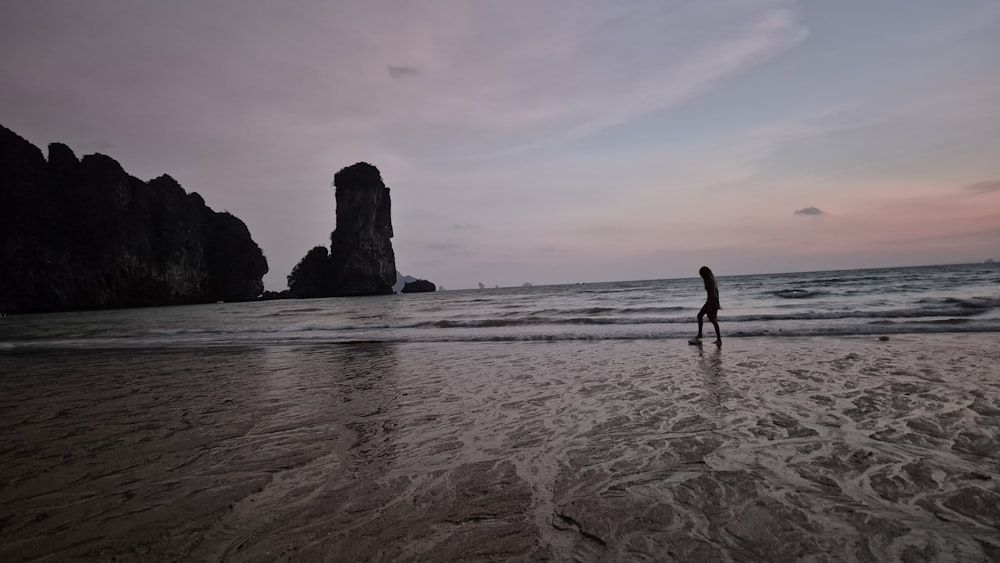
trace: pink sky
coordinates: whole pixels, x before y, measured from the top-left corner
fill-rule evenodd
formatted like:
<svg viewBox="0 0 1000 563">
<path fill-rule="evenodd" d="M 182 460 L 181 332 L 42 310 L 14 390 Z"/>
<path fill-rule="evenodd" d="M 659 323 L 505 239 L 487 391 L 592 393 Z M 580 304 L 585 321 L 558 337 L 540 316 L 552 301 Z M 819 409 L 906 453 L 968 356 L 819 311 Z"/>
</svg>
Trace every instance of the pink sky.
<svg viewBox="0 0 1000 563">
<path fill-rule="evenodd" d="M 430 0 L 426 2 L 168 2 L 6 2 L 0 29 L 0 122 L 38 145 L 64 141 L 78 153 L 105 152 L 141 179 L 169 173 L 217 210 L 228 210 L 244 220 L 269 261 L 268 289 L 282 289 L 288 272 L 310 247 L 327 242 L 334 223 L 333 173 L 362 159 L 378 166 L 392 191 L 398 269 L 454 289 L 469 287 L 694 276 L 703 263 L 724 274 L 975 261 L 1000 257 L 1000 56 L 1000 5 L 993 1 L 798 2 L 786 0 L 474 2 Z M 794 213 L 813 206 L 820 214 Z"/>
</svg>

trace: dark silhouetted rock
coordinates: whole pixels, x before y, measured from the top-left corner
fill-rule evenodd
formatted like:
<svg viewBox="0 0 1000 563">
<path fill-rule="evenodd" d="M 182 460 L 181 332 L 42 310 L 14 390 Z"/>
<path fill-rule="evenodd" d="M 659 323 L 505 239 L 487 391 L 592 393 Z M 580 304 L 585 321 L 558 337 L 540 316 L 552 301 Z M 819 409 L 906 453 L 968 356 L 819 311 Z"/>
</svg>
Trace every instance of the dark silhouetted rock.
<svg viewBox="0 0 1000 563">
<path fill-rule="evenodd" d="M 400 293 L 435 292 L 436 288 L 435 284 L 429 281 L 421 279 L 416 280 L 416 281 L 405 283 Z"/>
<path fill-rule="evenodd" d="M 291 292 L 298 297 L 349 296 L 391 294 L 396 280 L 395 258 L 390 240 L 393 236 L 389 190 L 383 182 L 378 169 L 370 164 L 361 162 L 340 170 L 334 177 L 336 204 L 336 226 L 332 234 L 329 255 L 322 258 L 319 247 L 312 249 L 293 270 L 288 279 Z"/>
<path fill-rule="evenodd" d="M 293 297 L 289 289 L 278 291 L 278 292 L 267 290 L 266 289 L 263 293 L 258 299 L 262 301 L 266 301 L 284 299 L 289 299 Z"/>
<path fill-rule="evenodd" d="M 293 269 L 287 279 L 290 291 L 293 296 L 303 298 L 325 297 L 333 295 L 332 266 L 329 259 L 329 253 L 324 246 L 316 246 L 308 252 Z"/>
<path fill-rule="evenodd" d="M 392 288 L 394 293 L 400 293 L 402 289 L 406 283 L 412 282 L 418 280 L 415 277 L 403 274 L 397 271 L 396 277 L 396 281 Z"/>
<path fill-rule="evenodd" d="M 10 130 L 0 127 L 0 312 L 17 312 L 178 304 L 223 301 L 243 301 L 257 298 L 263 291 L 262 277 L 267 271 L 267 261 L 242 221 L 227 213 L 217 213 L 208 208 L 200 195 L 186 192 L 173 178 L 165 175 L 145 183 L 127 174 L 115 160 L 100 153 L 79 158 L 64 144 L 52 143 L 47 161 L 39 149 Z"/>
<path fill-rule="evenodd" d="M 331 236 L 331 260 L 333 267 L 334 295 L 368 295 L 392 293 L 392 287 L 396 280 L 396 271 L 394 254 L 390 239 L 393 235 L 389 190 L 383 182 L 377 167 L 361 162 L 343 169 L 334 176 L 336 203 L 336 227 Z"/>
<path fill-rule="evenodd" d="M 412 282 L 420 281 L 433 287 L 433 283 L 426 280 L 419 280 L 415 277 L 397 272 L 397 279 L 396 283 L 393 287 L 393 291 L 396 293 L 404 293 L 403 289 L 404 287 Z M 440 291 L 444 290 L 444 286 L 438 286 L 436 290 L 434 289 L 427 290 L 427 289 L 412 290 L 405 293 L 420 291 Z"/>
</svg>

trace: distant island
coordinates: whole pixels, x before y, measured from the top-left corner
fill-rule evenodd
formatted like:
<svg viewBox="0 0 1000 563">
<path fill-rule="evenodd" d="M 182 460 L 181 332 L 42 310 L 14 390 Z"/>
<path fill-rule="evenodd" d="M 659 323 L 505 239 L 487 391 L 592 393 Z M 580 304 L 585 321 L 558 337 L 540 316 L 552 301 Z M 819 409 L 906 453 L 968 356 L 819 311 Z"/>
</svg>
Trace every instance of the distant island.
<svg viewBox="0 0 1000 563">
<path fill-rule="evenodd" d="M 403 288 L 401 289 L 401 293 L 410 293 L 433 292 L 437 289 L 434 283 L 421 279 L 405 283 Z"/>
<path fill-rule="evenodd" d="M 426 280 L 416 278 L 412 276 L 405 275 L 397 271 L 396 283 L 392 287 L 394 293 L 407 293 L 432 292 L 445 289 L 443 287 L 437 286 L 433 283 Z"/>
<path fill-rule="evenodd" d="M 268 270 L 267 260 L 242 221 L 230 213 L 212 211 L 198 193 L 187 193 L 176 180 L 165 174 L 146 183 L 126 173 L 116 160 L 98 153 L 78 158 L 68 146 L 60 143 L 49 144 L 47 160 L 41 150 L 6 127 L 0 127 L 0 312 L 8 313 L 254 300 L 263 293 L 262 277 Z"/>
</svg>

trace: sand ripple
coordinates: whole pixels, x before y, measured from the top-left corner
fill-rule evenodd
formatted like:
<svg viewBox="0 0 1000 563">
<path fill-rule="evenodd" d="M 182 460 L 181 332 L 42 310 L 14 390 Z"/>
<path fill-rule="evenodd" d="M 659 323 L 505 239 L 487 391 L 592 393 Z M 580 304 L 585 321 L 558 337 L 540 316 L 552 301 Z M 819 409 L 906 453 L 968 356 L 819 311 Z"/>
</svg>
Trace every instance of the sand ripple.
<svg viewBox="0 0 1000 563">
<path fill-rule="evenodd" d="M 604 560 L 819 561 L 986 561 L 1000 558 L 1000 351 L 990 335 L 932 336 L 867 339 L 731 339 L 722 350 L 669 341 L 363 345 L 79 353 L 0 357 L 0 418 L 5 435 L 0 450 L 0 559 L 313 561 Z"/>
</svg>

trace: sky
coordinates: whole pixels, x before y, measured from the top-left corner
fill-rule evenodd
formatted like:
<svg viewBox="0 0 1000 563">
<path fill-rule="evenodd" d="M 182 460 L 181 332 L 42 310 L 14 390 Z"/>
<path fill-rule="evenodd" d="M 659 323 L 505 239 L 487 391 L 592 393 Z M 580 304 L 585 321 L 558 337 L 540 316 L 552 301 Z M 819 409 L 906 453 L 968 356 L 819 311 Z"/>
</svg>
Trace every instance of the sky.
<svg viewBox="0 0 1000 563">
<path fill-rule="evenodd" d="M 0 0 L 0 122 L 44 150 L 49 142 L 67 143 L 79 156 L 97 152 L 111 156 L 143 181 L 168 173 L 217 211 L 227 210 L 244 221 L 269 262 L 266 289 L 283 290 L 289 272 L 311 247 L 328 244 L 335 222 L 334 173 L 360 160 L 376 165 L 391 192 L 396 266 L 402 273 L 433 281 L 445 289 L 690 277 L 706 264 L 719 275 L 969 262 L 1000 258 L 1000 3 L 996 0 L 605 0 L 171 0 Z"/>
</svg>

